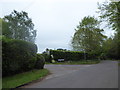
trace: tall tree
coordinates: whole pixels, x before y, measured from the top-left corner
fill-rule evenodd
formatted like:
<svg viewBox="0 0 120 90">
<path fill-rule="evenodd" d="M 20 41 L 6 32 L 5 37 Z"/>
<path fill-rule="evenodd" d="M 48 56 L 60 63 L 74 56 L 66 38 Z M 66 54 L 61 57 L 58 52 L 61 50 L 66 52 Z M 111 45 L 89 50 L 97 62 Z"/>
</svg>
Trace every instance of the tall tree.
<svg viewBox="0 0 120 90">
<path fill-rule="evenodd" d="M 120 46 L 119 48 L 120 44 L 120 1 L 117 2 L 105 2 L 101 4 L 98 4 L 99 14 L 100 12 L 100 19 L 101 17 L 102 21 L 106 21 L 108 23 L 108 27 L 112 28 L 113 31 L 114 29 L 116 33 L 115 34 L 113 39 L 112 44 L 113 45 L 107 54 L 109 54 L 110 57 L 112 54 L 115 59 L 120 59 L 119 52 L 120 54 Z M 114 51 L 114 56 L 113 54 Z"/>
<path fill-rule="evenodd" d="M 3 18 L 5 22 L 7 22 L 9 29 L 9 30 L 11 33 L 11 38 L 15 39 L 26 40 L 24 41 L 34 42 L 35 40 L 36 34 L 36 30 L 34 30 L 34 24 L 33 24 L 31 19 L 29 18 L 27 13 L 23 11 L 21 12 L 17 12 L 15 9 L 11 14 L 6 16 Z"/>
<path fill-rule="evenodd" d="M 72 42 L 71 43 L 74 50 L 87 51 L 85 52 L 99 53 L 101 50 L 101 48 L 103 40 L 107 37 L 102 34 L 103 30 L 104 29 L 100 29 L 99 26 L 100 23 L 96 18 L 88 16 L 89 17 L 84 17 L 77 27 L 77 29 L 75 29 L 75 33 L 72 39 Z"/>
<path fill-rule="evenodd" d="M 118 2 L 103 2 L 102 4 L 98 4 L 98 9 L 99 9 L 98 13 L 100 13 L 100 18 L 104 21 L 108 22 L 108 26 L 111 27 L 112 27 L 113 30 L 120 31 L 120 1 Z"/>
</svg>

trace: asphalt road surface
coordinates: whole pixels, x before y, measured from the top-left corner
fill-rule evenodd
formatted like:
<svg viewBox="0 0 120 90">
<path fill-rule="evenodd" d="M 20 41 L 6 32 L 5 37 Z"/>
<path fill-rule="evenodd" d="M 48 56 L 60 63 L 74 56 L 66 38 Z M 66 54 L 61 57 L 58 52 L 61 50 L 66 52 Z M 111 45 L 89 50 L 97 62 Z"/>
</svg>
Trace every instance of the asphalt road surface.
<svg viewBox="0 0 120 90">
<path fill-rule="evenodd" d="M 23 88 L 118 88 L 118 62 L 116 61 L 102 61 L 101 63 L 92 65 L 45 65 L 45 69 L 46 68 L 50 70 L 52 74 L 48 76 L 41 81 L 24 86 Z"/>
</svg>

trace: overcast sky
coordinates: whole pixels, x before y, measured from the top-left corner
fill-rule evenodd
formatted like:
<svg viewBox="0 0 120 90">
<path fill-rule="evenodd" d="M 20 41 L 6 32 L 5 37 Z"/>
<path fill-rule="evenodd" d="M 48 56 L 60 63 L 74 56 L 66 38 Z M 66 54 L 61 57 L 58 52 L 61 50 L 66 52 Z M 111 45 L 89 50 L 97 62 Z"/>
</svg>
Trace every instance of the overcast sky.
<svg viewBox="0 0 120 90">
<path fill-rule="evenodd" d="M 74 30 L 79 23 L 83 17 L 90 15 L 91 16 L 96 16 L 97 18 L 98 14 L 96 13 L 97 9 L 97 2 L 103 2 L 106 0 L 2 0 L 0 6 L 1 8 L 2 6 L 2 11 L 0 10 L 2 12 L 0 16 L 1 17 L 8 15 L 14 10 L 21 11 L 26 11 L 28 14 L 30 18 L 32 18 L 33 23 L 35 24 L 35 28 L 37 31 L 36 43 L 38 47 L 38 52 L 43 52 L 46 48 L 55 49 L 59 48 L 70 49 L 70 41 L 75 31 L 76 30 Z M 109 36 L 113 33 L 112 32 L 107 30 L 105 33 L 105 34 Z"/>
</svg>

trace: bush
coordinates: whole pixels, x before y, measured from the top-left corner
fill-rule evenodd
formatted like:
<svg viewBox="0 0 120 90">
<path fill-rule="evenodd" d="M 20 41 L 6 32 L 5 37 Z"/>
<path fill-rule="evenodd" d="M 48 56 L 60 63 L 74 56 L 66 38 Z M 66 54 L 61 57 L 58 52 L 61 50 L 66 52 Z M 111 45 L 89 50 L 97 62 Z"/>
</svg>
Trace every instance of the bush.
<svg viewBox="0 0 120 90">
<path fill-rule="evenodd" d="M 33 69 L 35 64 L 36 60 L 37 46 L 35 44 L 28 42 L 20 40 L 10 39 L 8 39 L 4 37 L 2 39 L 2 58 L 3 56 L 2 65 L 2 72 L 3 76 L 6 76 L 15 74 L 26 71 Z"/>
<path fill-rule="evenodd" d="M 50 55 L 46 54 L 48 53 L 43 53 L 42 55 L 44 58 L 46 62 L 50 62 L 51 60 L 50 59 Z"/>
<path fill-rule="evenodd" d="M 35 69 L 43 69 L 44 67 L 45 61 L 44 57 L 40 54 L 37 54 L 37 60 L 35 65 Z"/>
</svg>

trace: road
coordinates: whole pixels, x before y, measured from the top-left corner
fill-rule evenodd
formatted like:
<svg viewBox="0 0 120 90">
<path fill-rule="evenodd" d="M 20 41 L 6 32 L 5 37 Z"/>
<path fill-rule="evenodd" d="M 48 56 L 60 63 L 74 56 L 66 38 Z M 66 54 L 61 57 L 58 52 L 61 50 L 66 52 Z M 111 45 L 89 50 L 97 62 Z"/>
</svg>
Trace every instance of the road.
<svg viewBox="0 0 120 90">
<path fill-rule="evenodd" d="M 102 61 L 101 63 L 92 65 L 45 65 L 45 69 L 46 68 L 50 70 L 52 74 L 46 77 L 46 78 L 39 82 L 33 83 L 29 85 L 24 86 L 23 88 L 118 88 L 118 62 L 116 61 Z"/>
</svg>

